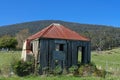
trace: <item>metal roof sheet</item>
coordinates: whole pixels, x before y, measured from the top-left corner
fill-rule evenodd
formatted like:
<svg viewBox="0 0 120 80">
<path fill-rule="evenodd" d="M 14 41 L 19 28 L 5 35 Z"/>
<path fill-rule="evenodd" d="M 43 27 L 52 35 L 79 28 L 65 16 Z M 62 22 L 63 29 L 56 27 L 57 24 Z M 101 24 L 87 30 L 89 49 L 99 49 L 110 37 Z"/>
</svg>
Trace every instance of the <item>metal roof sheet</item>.
<svg viewBox="0 0 120 80">
<path fill-rule="evenodd" d="M 62 25 L 54 23 L 49 26 L 45 28 L 33 35 L 27 38 L 30 40 L 33 40 L 37 38 L 48 38 L 61 39 L 74 40 L 80 40 L 85 41 L 89 41 L 89 39 L 85 37 L 80 35 L 74 31 L 71 30 L 67 28 Z"/>
</svg>

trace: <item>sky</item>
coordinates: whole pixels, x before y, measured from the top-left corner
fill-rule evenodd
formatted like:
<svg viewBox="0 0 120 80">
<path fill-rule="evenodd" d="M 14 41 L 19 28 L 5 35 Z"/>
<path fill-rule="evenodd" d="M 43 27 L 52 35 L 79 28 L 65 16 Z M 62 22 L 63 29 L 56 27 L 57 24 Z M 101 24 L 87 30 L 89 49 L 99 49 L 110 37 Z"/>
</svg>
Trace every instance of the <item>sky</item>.
<svg viewBox="0 0 120 80">
<path fill-rule="evenodd" d="M 65 21 L 72 22 L 82 23 L 103 25 L 112 26 L 120 27 L 120 0 L 0 0 L 0 26 L 8 25 L 13 24 L 25 22 L 41 20 L 61 20 Z"/>
</svg>

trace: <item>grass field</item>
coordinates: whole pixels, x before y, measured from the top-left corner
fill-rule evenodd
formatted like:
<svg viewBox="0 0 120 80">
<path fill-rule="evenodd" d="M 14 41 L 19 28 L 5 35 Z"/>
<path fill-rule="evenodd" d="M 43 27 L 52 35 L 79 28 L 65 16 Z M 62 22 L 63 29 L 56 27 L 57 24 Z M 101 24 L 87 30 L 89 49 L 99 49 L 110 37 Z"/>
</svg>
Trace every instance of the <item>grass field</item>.
<svg viewBox="0 0 120 80">
<path fill-rule="evenodd" d="M 104 69 L 110 73 L 107 73 L 106 77 L 105 78 L 95 77 L 81 77 L 65 76 L 64 75 L 58 76 L 47 76 L 49 77 L 41 76 L 32 76 L 34 75 L 23 77 L 19 77 L 15 75 L 11 77 L 10 76 L 9 74 L 11 70 L 10 65 L 15 61 L 19 60 L 20 58 L 20 53 L 22 53 L 17 51 L 15 52 L 0 52 L 0 80 L 120 80 L 120 48 L 118 48 L 111 50 L 107 51 L 103 51 L 98 53 L 95 51 L 92 52 L 92 54 L 91 61 L 95 63 L 99 69 Z"/>
</svg>

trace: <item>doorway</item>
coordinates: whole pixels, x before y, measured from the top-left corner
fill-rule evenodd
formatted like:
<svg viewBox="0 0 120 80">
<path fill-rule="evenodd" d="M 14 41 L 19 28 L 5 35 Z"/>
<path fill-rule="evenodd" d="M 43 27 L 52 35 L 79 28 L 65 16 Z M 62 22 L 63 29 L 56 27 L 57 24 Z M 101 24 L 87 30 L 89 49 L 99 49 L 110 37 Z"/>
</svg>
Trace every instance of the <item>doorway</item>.
<svg viewBox="0 0 120 80">
<path fill-rule="evenodd" d="M 54 68 L 58 67 L 58 66 L 62 69 L 63 69 L 65 62 L 65 55 L 64 48 L 64 44 L 62 44 L 56 43 L 55 46 L 55 51 L 53 51 L 53 56 Z"/>
<path fill-rule="evenodd" d="M 77 49 L 78 62 L 78 64 L 80 64 L 82 60 L 82 47 L 80 45 Z"/>
</svg>

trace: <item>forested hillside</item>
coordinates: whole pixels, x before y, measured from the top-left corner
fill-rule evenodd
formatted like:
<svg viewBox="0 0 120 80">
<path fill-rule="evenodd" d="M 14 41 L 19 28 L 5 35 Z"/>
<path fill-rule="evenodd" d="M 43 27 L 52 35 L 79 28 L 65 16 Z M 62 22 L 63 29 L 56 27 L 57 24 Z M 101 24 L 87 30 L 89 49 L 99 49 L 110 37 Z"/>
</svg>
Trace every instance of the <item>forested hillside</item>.
<svg viewBox="0 0 120 80">
<path fill-rule="evenodd" d="M 88 24 L 84 24 L 69 22 L 62 21 L 56 20 L 40 20 L 42 21 L 37 21 L 22 23 L 11 25 L 5 26 L 1 26 L 0 29 L 0 36 L 7 35 L 16 36 L 16 34 L 20 31 L 24 29 L 28 29 L 30 34 L 32 35 L 33 34 L 37 32 L 46 27 L 52 23 L 59 23 L 77 32 L 82 35 L 84 35 L 90 38 L 91 40 L 92 45 L 92 49 L 95 49 L 93 50 L 97 49 L 101 50 L 110 49 L 114 47 L 119 47 L 120 45 L 120 28 L 116 28 L 111 26 L 95 25 Z"/>
</svg>

